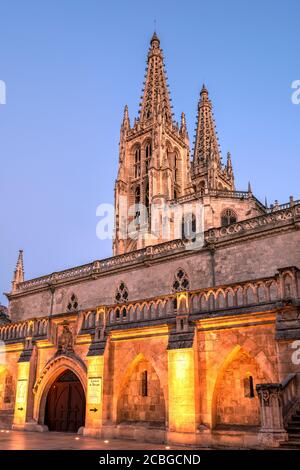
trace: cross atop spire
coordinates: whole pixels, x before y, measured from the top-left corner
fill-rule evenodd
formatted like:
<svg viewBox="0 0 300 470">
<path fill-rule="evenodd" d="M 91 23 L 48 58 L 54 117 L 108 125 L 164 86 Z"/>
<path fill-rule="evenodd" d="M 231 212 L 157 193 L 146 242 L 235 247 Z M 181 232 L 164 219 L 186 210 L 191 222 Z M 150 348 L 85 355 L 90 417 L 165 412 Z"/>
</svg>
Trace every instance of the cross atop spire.
<svg viewBox="0 0 300 470">
<path fill-rule="evenodd" d="M 160 41 L 155 31 L 150 42 L 150 46 L 147 61 L 147 66 L 142 101 L 140 104 L 140 121 L 143 122 L 160 114 L 165 122 L 171 124 L 172 122 L 172 114 L 171 103 L 164 66 L 162 49 L 160 47 Z"/>
</svg>

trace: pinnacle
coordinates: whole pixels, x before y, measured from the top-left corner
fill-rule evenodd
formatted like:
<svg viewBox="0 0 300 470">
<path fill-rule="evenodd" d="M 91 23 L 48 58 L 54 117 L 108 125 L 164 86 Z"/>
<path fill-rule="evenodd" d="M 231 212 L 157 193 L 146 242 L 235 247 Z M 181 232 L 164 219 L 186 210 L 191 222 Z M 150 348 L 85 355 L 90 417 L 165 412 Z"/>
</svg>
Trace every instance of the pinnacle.
<svg viewBox="0 0 300 470">
<path fill-rule="evenodd" d="M 23 250 L 19 250 L 18 258 L 16 266 L 14 273 L 14 277 L 13 281 L 16 285 L 17 284 L 24 281 L 24 271 L 23 254 Z"/>
<path fill-rule="evenodd" d="M 123 120 L 122 127 L 123 129 L 128 128 L 130 128 L 130 124 L 128 108 L 127 103 L 124 108 Z"/>
<path fill-rule="evenodd" d="M 128 113 L 129 115 L 128 110 L 128 105 L 126 104 L 124 108 L 124 119 L 127 119 L 128 117 Z"/>
<path fill-rule="evenodd" d="M 19 266 L 23 267 L 23 251 L 21 248 L 19 251 L 17 263 L 16 268 L 21 267 Z"/>
</svg>

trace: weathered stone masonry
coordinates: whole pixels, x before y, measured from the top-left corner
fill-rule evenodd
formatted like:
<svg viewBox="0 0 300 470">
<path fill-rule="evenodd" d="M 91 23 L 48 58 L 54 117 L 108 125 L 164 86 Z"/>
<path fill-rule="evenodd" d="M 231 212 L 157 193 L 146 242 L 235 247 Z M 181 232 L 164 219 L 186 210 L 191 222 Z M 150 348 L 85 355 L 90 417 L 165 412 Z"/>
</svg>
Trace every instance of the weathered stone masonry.
<svg viewBox="0 0 300 470">
<path fill-rule="evenodd" d="M 147 62 L 147 69 L 140 112 L 131 128 L 127 106 L 121 128 L 119 170 L 115 188 L 116 230 L 112 257 L 30 280 L 24 280 L 23 252 L 19 255 L 9 299 L 9 315 L 0 327 L 0 427 L 46 432 L 49 428 L 73 430 L 76 423 L 78 432 L 93 436 L 128 438 L 157 442 L 195 444 L 200 446 L 269 447 L 299 445 L 296 434 L 300 405 L 300 354 L 296 354 L 300 344 L 300 201 L 290 200 L 289 204 L 268 207 L 255 199 L 250 184 L 247 191 L 236 191 L 231 156 L 227 155 L 227 164 L 223 165 L 216 137 L 211 103 L 206 87 L 202 88 L 198 108 L 196 140 L 191 163 L 189 142 L 184 113 L 180 125 L 173 121 L 159 38 L 155 34 L 151 41 Z M 199 200 L 204 208 L 204 243 L 201 248 L 190 250 L 191 242 L 180 239 L 168 240 L 148 238 L 121 240 L 120 233 L 120 196 L 131 202 L 138 198 L 150 206 L 157 201 L 184 205 L 191 201 Z M 64 401 L 56 400 L 55 387 L 65 391 L 74 390 Z"/>
</svg>

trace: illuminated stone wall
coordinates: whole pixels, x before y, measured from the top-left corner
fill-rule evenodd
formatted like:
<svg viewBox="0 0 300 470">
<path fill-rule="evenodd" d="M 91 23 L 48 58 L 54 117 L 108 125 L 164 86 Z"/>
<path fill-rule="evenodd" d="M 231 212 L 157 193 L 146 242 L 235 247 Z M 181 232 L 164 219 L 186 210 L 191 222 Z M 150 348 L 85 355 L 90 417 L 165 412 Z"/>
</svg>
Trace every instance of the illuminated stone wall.
<svg viewBox="0 0 300 470">
<path fill-rule="evenodd" d="M 5 359 L 5 363 L 0 365 L 0 411 L 13 411 L 14 407 L 15 398 L 16 392 L 17 368 L 17 362 L 19 357 L 19 353 L 11 352 L 6 354 Z"/>
<path fill-rule="evenodd" d="M 220 246 L 216 245 L 214 254 L 215 280 L 213 280 L 211 255 L 206 249 L 195 252 L 186 252 L 178 259 L 168 258 L 152 265 L 132 266 L 131 269 L 84 282 L 75 283 L 69 286 L 57 287 L 53 299 L 53 314 L 59 314 L 65 311 L 73 293 L 78 297 L 79 309 L 94 308 L 98 305 L 110 305 L 115 303 L 115 292 L 122 280 L 126 285 L 129 293 L 128 300 L 137 299 L 146 299 L 171 293 L 175 272 L 182 267 L 189 277 L 191 290 L 209 287 L 216 285 L 235 283 L 267 276 L 274 276 L 278 267 L 300 265 L 300 230 L 295 232 L 281 233 L 271 237 L 265 237 L 242 240 L 237 243 L 225 244 Z M 28 318 L 46 316 L 50 314 L 51 302 L 51 291 L 44 291 L 17 297 L 10 302 L 10 311 L 13 321 L 18 321 Z"/>
<path fill-rule="evenodd" d="M 138 328 L 129 328 L 121 325 L 109 333 L 104 355 L 97 346 L 90 355 L 92 337 L 88 334 L 78 336 L 79 328 L 75 315 L 53 319 L 57 323 L 48 339 L 37 341 L 34 347 L 35 353 L 25 362 L 18 362 L 21 351 L 15 352 L 16 345 L 8 346 L 7 363 L 18 397 L 10 406 L 15 405 L 14 429 L 44 430 L 44 414 L 47 392 L 57 375 L 70 368 L 78 376 L 83 386 L 87 400 L 85 427 L 83 431 L 84 435 L 133 438 L 143 440 L 150 438 L 159 442 L 167 441 L 172 443 L 212 445 L 216 440 L 220 444 L 233 445 L 237 442 L 217 432 L 225 425 L 233 431 L 237 426 L 247 428 L 260 425 L 260 411 L 256 394 L 253 398 L 245 397 L 244 379 L 252 375 L 254 391 L 257 383 L 279 382 L 280 376 L 280 360 L 275 335 L 276 316 L 274 312 L 253 312 L 249 313 L 214 317 L 210 315 L 198 319 L 193 341 L 188 348 L 182 341 L 170 343 L 170 330 L 166 324 L 158 325 L 151 324 Z M 74 350 L 68 355 L 60 355 L 57 349 L 63 326 L 67 320 L 73 335 Z M 147 396 L 142 396 L 142 374 L 146 369 L 148 374 Z M 6 372 L 3 368 L 0 378 L 0 396 L 3 402 Z M 252 435 L 252 443 L 257 437 L 257 432 Z"/>
<path fill-rule="evenodd" d="M 264 375 L 260 370 L 254 358 L 250 357 L 245 352 L 240 352 L 236 358 L 229 365 L 223 373 L 217 393 L 216 425 L 228 425 L 232 424 L 237 425 L 260 426 L 260 417 L 259 400 L 256 394 L 252 397 L 244 396 L 249 392 L 245 386 L 245 381 L 249 381 L 249 376 L 253 377 L 254 388 L 257 383 L 262 383 L 266 382 Z"/>
<path fill-rule="evenodd" d="M 247 373 L 253 373 L 255 387 L 256 383 L 277 382 L 279 378 L 278 373 L 278 359 L 276 347 L 274 321 L 274 314 L 264 314 L 260 313 L 255 317 L 248 315 L 215 319 L 206 319 L 199 323 L 199 329 L 197 341 L 199 376 L 200 422 L 214 429 L 219 423 L 228 424 L 252 425 L 258 423 L 257 416 L 256 399 L 243 399 L 242 383 Z M 258 325 L 251 325 L 256 320 Z M 247 363 L 245 357 L 249 358 Z"/>
<path fill-rule="evenodd" d="M 133 377 L 137 377 L 137 371 L 141 363 L 146 363 L 150 371 L 150 379 L 154 381 L 153 386 L 148 389 L 154 399 L 154 395 L 160 396 L 159 403 L 165 402 L 165 412 L 167 420 L 168 402 L 168 369 L 167 356 L 168 334 L 166 327 L 147 328 L 128 331 L 117 331 L 112 334 L 105 353 L 103 395 L 103 418 L 105 423 L 116 423 L 118 420 L 118 407 L 124 398 L 124 392 L 130 383 L 130 379 L 134 379 L 129 387 L 136 395 L 136 402 L 139 394 L 138 385 Z M 154 402 L 148 404 L 153 406 Z M 149 418 L 143 417 L 144 420 Z M 158 386 L 160 390 L 158 394 Z"/>
<path fill-rule="evenodd" d="M 118 422 L 130 421 L 137 422 L 156 422 L 165 423 L 165 403 L 163 393 L 158 376 L 148 360 L 142 359 L 136 366 L 129 377 L 121 392 L 121 395 L 118 401 Z M 147 396 L 142 396 L 142 378 L 145 371 L 147 372 Z"/>
</svg>

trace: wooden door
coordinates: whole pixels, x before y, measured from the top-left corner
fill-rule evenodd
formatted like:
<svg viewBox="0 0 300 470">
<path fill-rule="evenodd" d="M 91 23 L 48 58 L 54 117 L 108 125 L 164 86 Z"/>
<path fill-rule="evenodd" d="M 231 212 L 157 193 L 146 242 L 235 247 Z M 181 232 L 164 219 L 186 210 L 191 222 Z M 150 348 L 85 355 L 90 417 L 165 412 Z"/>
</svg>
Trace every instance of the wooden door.
<svg viewBox="0 0 300 470">
<path fill-rule="evenodd" d="M 46 405 L 45 422 L 50 431 L 67 432 L 76 433 L 81 426 L 84 426 L 85 416 L 85 398 L 84 391 L 80 382 L 76 375 L 72 372 L 68 370 L 59 377 L 51 387 L 48 393 Z"/>
</svg>

